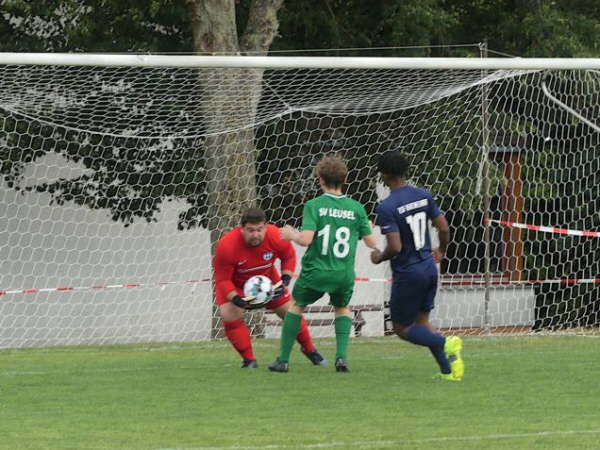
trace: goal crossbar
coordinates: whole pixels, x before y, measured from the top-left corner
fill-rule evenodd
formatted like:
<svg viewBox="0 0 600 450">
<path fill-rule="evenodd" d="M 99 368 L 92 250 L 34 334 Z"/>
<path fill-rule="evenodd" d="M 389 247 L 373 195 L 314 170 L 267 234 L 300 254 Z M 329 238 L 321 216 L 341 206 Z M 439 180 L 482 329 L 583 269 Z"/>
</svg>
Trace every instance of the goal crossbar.
<svg viewBox="0 0 600 450">
<path fill-rule="evenodd" d="M 461 57 L 449 58 L 349 57 L 291 57 L 269 56 L 219 56 L 173 55 L 118 54 L 38 53 L 0 53 L 0 65 L 49 65 L 82 66 L 135 67 L 195 67 L 218 68 L 259 68 L 304 69 L 318 68 L 325 69 L 428 69 L 485 70 L 573 70 L 600 69 L 600 58 L 467 58 Z"/>
</svg>

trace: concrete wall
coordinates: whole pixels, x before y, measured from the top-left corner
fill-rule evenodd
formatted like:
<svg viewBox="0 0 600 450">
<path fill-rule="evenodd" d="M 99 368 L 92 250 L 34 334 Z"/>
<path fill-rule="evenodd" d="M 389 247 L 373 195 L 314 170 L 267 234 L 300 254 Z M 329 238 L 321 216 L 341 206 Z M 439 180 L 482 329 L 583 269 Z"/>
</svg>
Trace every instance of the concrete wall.
<svg viewBox="0 0 600 450">
<path fill-rule="evenodd" d="M 156 223 L 137 222 L 126 228 L 110 219 L 106 211 L 94 211 L 71 204 L 50 205 L 50 196 L 34 192 L 22 194 L 0 185 L 0 290 L 38 288 L 55 288 L 61 286 L 85 287 L 126 283 L 145 283 L 148 287 L 0 295 L 0 348 L 31 346 L 169 341 L 194 341 L 211 338 L 212 290 L 210 281 L 190 285 L 186 280 L 211 278 L 209 234 L 205 230 L 177 231 L 177 215 L 187 206 L 174 202 L 164 204 Z M 433 321 L 440 327 L 479 327 L 483 325 L 483 295 L 480 289 L 441 289 Z M 490 310 L 492 325 L 530 325 L 533 321 L 534 295 L 529 288 L 493 289 Z M 78 176 L 83 169 L 52 153 L 33 165 L 26 174 L 24 184 Z M 383 304 L 389 295 L 389 284 L 381 282 L 357 282 L 352 304 Z M 357 255 L 357 275 L 361 277 L 390 278 L 388 263 L 375 266 L 370 263 L 368 250 L 361 242 Z M 382 335 L 384 330 L 384 312 L 365 312 L 364 336 Z M 313 327 L 314 337 L 333 336 L 333 326 Z M 280 327 L 268 327 L 267 337 L 279 337 Z M 177 282 L 160 289 L 158 282 Z M 298 248 L 299 259 L 303 254 L 304 248 Z M 317 304 L 327 304 L 325 297 Z M 332 314 L 318 316 L 332 318 Z"/>
<path fill-rule="evenodd" d="M 432 314 L 432 321 L 438 328 L 477 328 L 485 326 L 485 293 L 483 287 L 467 287 L 465 288 L 441 289 L 436 300 L 437 307 Z M 490 288 L 490 301 L 488 307 L 489 324 L 493 327 L 531 327 L 534 322 L 535 296 L 533 289 L 529 287 L 498 286 Z"/>
<path fill-rule="evenodd" d="M 94 211 L 73 204 L 49 205 L 49 195 L 34 192 L 21 194 L 1 185 L 0 190 L 0 290 L 36 288 L 52 288 L 62 286 L 89 286 L 126 283 L 150 283 L 149 288 L 138 288 L 8 295 L 0 296 L 0 348 L 6 347 L 164 341 L 190 341 L 209 338 L 212 312 L 210 283 L 186 284 L 182 281 L 210 277 L 210 245 L 208 233 L 202 230 L 177 231 L 177 214 L 186 207 L 173 201 L 164 205 L 156 223 L 138 222 L 127 228 L 111 220 L 106 211 Z M 50 155 L 27 171 L 24 183 L 50 181 L 59 177 L 74 177 L 81 173 L 81 169 L 56 155 Z M 171 281 L 181 283 L 160 289 L 155 283 Z"/>
</svg>

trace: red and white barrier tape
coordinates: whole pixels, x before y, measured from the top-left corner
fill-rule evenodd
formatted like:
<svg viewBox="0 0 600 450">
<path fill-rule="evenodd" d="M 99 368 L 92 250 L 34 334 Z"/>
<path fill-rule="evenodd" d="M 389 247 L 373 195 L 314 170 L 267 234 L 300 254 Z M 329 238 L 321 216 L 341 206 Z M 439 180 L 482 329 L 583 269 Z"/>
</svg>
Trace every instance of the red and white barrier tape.
<svg viewBox="0 0 600 450">
<path fill-rule="evenodd" d="M 178 282 L 136 283 L 127 283 L 107 285 L 83 286 L 66 286 L 51 288 L 39 288 L 0 290 L 0 296 L 15 294 L 31 294 L 47 292 L 97 291 L 102 290 L 125 288 L 148 287 L 157 287 L 164 288 L 169 285 L 188 284 L 196 284 L 206 282 L 210 282 L 212 278 L 202 278 L 204 279 L 189 280 Z M 491 285 L 560 284 L 600 284 L 600 278 L 574 279 L 536 280 L 514 280 L 494 279 L 487 281 L 480 279 L 458 279 L 442 279 L 440 284 L 451 286 L 473 286 L 490 284 Z M 574 230 L 513 222 L 489 219 L 485 219 L 485 221 L 511 227 L 549 233 L 562 234 L 589 237 L 600 237 L 600 232 Z M 384 278 L 356 277 L 354 281 L 363 282 L 389 283 L 393 280 Z"/>
<path fill-rule="evenodd" d="M 535 280 L 511 280 L 494 278 L 486 282 L 486 280 L 478 278 L 476 279 L 462 279 L 457 277 L 457 279 L 442 278 L 440 282 L 442 286 L 479 286 L 488 284 L 493 285 L 510 285 L 543 284 L 600 284 L 600 278 L 576 279 Z M 392 279 L 358 277 L 354 280 L 364 282 L 384 282 L 391 283 Z"/>
<path fill-rule="evenodd" d="M 516 285 L 539 284 L 600 284 L 600 278 L 591 278 L 587 279 L 566 279 L 544 280 L 489 280 L 489 285 Z M 442 280 L 441 285 L 468 286 L 483 285 L 487 284 L 485 280 Z"/>
<path fill-rule="evenodd" d="M 550 233 L 572 235 L 576 236 L 595 237 L 600 237 L 600 232 L 590 231 L 585 231 L 566 229 L 553 227 L 543 226 L 534 225 L 521 223 L 487 219 L 490 222 L 495 223 L 506 226 L 517 228 Z"/>
<path fill-rule="evenodd" d="M 189 280 L 178 282 L 138 283 L 129 283 L 106 285 L 99 285 L 83 287 L 70 286 L 66 286 L 51 288 L 37 288 L 4 290 L 0 290 L 0 296 L 15 294 L 34 294 L 48 292 L 96 291 L 123 288 L 152 287 L 157 287 L 164 288 L 170 285 L 193 284 L 211 282 L 211 278 L 202 278 L 204 279 Z M 556 284 L 600 284 L 600 278 L 576 279 L 534 280 L 507 280 L 494 278 L 487 282 L 481 278 L 473 279 L 441 279 L 441 286 L 482 286 L 487 284 L 492 285 L 511 285 Z M 391 279 L 383 278 L 361 277 L 356 277 L 355 281 L 359 282 L 392 283 Z"/>
<path fill-rule="evenodd" d="M 195 284 L 205 282 L 210 282 L 211 278 L 203 278 L 205 279 L 189 280 L 181 282 L 169 282 L 147 283 L 127 283 L 107 285 L 83 286 L 66 286 L 51 288 L 34 288 L 24 289 L 0 290 L 0 296 L 12 294 L 31 294 L 47 292 L 59 292 L 82 291 L 95 291 L 112 289 L 125 288 L 150 287 L 158 287 L 163 288 L 169 285 L 186 284 Z"/>
</svg>

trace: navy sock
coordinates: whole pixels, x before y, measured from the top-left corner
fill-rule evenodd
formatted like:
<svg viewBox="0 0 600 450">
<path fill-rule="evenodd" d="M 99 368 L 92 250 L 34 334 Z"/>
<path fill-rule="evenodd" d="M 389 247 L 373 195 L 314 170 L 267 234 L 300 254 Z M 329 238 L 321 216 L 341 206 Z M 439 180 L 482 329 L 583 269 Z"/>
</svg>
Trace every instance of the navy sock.
<svg viewBox="0 0 600 450">
<path fill-rule="evenodd" d="M 443 346 L 439 347 L 429 347 L 430 350 L 440 368 L 441 373 L 446 374 L 451 374 L 451 369 L 450 364 L 448 360 L 444 351 L 444 347 Z"/>
<path fill-rule="evenodd" d="M 414 343 L 414 344 L 428 347 L 438 364 L 442 373 L 446 374 L 451 373 L 450 364 L 445 354 L 444 349 L 445 339 L 442 335 L 434 333 L 424 326 L 415 324 L 409 328 L 406 337 L 408 341 Z"/>
<path fill-rule="evenodd" d="M 426 327 L 422 325 L 415 324 L 411 326 L 406 334 L 406 337 L 409 342 L 419 345 L 429 347 L 443 347 L 445 343 L 445 339 L 442 335 L 434 333 Z"/>
</svg>

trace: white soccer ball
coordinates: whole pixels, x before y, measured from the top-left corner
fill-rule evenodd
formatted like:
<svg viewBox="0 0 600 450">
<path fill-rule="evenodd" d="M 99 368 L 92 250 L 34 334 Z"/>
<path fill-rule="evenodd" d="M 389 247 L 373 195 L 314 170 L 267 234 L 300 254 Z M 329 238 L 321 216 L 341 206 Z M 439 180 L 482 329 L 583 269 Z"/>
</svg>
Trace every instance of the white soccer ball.
<svg viewBox="0 0 600 450">
<path fill-rule="evenodd" d="M 244 283 L 244 295 L 247 297 L 254 297 L 256 298 L 249 303 L 253 305 L 264 304 L 270 301 L 273 296 L 273 284 L 271 279 L 262 275 L 258 275 L 250 278 Z"/>
</svg>

